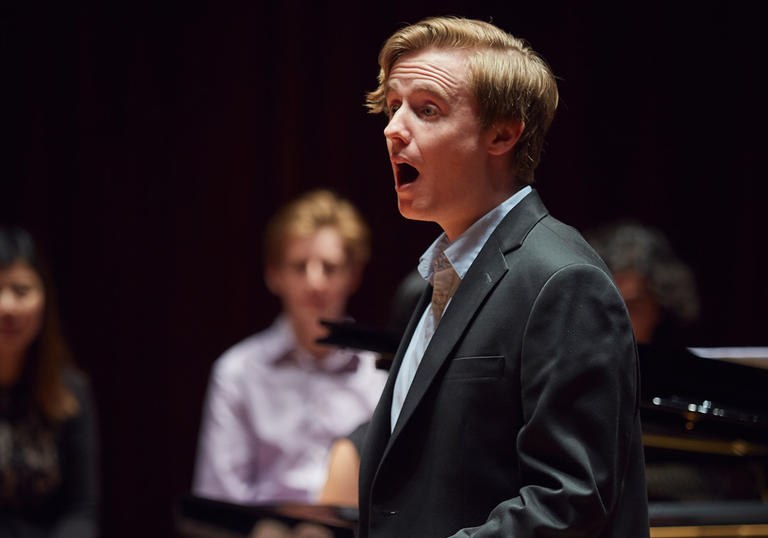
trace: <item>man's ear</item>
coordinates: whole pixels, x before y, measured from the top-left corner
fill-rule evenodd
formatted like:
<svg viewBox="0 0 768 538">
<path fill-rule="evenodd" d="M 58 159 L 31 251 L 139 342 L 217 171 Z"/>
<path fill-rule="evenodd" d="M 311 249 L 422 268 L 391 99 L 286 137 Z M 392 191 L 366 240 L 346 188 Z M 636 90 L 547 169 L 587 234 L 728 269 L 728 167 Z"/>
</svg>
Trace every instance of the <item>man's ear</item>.
<svg viewBox="0 0 768 538">
<path fill-rule="evenodd" d="M 510 151 L 515 145 L 519 139 L 525 127 L 524 121 L 513 119 L 502 120 L 495 123 L 489 128 L 490 135 L 488 150 L 491 155 L 502 155 Z"/>
</svg>

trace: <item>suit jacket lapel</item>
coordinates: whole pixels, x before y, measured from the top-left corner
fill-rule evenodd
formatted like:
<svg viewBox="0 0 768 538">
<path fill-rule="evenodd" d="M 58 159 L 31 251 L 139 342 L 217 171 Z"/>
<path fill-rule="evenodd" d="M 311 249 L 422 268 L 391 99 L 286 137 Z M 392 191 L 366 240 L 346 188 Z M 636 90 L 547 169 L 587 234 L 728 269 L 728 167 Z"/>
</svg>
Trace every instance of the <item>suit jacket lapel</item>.
<svg viewBox="0 0 768 538">
<path fill-rule="evenodd" d="M 384 391 L 388 388 L 393 390 L 394 384 L 394 378 L 397 374 L 408 346 L 423 313 L 427 306 L 431 302 L 432 286 L 428 285 L 425 289 L 414 310 L 404 332 L 390 368 L 390 379 L 386 385 Z"/>
<path fill-rule="evenodd" d="M 366 436 L 365 447 L 366 457 L 361 459 L 360 478 L 361 492 L 367 493 L 367 488 L 371 483 L 382 459 L 382 454 L 388 443 L 391 427 L 390 423 L 391 405 L 396 377 L 402 363 L 403 357 L 423 313 L 431 299 L 432 287 L 427 286 L 412 315 L 404 333 L 390 368 L 388 378 L 381 395 L 380 400 L 373 414 Z"/>
<path fill-rule="evenodd" d="M 482 271 L 468 271 L 447 308 L 428 346 L 416 372 L 414 379 L 410 387 L 390 440 L 390 444 L 394 443 L 446 359 L 451 355 L 451 351 L 469 324 L 471 319 L 488 294 L 507 270 L 506 261 L 493 240 L 490 248 L 483 248 L 472 267 L 482 267 Z"/>
</svg>

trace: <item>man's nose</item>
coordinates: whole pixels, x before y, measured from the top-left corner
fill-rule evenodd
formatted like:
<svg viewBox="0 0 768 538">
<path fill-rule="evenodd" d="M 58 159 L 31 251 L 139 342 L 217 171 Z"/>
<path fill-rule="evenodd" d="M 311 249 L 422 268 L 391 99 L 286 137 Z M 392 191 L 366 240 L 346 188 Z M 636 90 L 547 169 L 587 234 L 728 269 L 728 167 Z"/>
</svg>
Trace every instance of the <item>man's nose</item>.
<svg viewBox="0 0 768 538">
<path fill-rule="evenodd" d="M 402 106 L 394 112 L 384 130 L 384 134 L 388 141 L 395 144 L 399 143 L 404 145 L 408 144 L 411 138 L 411 134 L 407 124 L 406 113 L 406 106 Z"/>
<path fill-rule="evenodd" d="M 306 270 L 306 278 L 311 288 L 318 289 L 324 287 L 327 282 L 327 277 L 323 263 L 318 260 L 311 260 L 307 263 Z"/>
<path fill-rule="evenodd" d="M 10 290 L 6 290 L 0 289 L 0 311 L 5 312 L 12 310 L 15 305 L 15 299 L 12 292 Z"/>
</svg>

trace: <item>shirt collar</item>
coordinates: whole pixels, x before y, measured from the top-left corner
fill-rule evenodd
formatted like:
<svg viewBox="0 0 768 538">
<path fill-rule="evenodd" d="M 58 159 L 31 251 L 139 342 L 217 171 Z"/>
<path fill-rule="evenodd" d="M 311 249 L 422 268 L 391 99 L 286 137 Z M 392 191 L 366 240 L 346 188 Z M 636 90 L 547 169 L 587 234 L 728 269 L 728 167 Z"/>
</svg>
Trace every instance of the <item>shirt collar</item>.
<svg viewBox="0 0 768 538">
<path fill-rule="evenodd" d="M 432 282 L 435 260 L 444 254 L 462 280 L 473 262 L 492 233 L 507 213 L 532 191 L 531 186 L 526 186 L 504 201 L 475 222 L 452 243 L 444 232 L 439 236 L 422 255 L 419 262 L 418 271 L 425 280 Z"/>
</svg>

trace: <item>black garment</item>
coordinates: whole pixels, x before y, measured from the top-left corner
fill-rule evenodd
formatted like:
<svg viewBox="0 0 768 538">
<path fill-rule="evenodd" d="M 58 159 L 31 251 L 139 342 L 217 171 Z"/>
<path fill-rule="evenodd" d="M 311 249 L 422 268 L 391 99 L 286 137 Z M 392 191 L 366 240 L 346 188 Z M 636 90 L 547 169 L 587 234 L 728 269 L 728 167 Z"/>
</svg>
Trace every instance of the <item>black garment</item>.
<svg viewBox="0 0 768 538">
<path fill-rule="evenodd" d="M 11 389 L 0 392 L 0 538 L 91 538 L 96 536 L 97 488 L 97 463 L 94 406 L 87 380 L 73 371 L 66 371 L 65 382 L 77 400 L 79 409 L 75 416 L 59 424 L 53 424 L 38 412 L 28 409 L 28 397 Z"/>
</svg>

